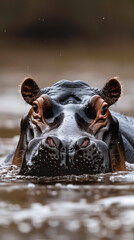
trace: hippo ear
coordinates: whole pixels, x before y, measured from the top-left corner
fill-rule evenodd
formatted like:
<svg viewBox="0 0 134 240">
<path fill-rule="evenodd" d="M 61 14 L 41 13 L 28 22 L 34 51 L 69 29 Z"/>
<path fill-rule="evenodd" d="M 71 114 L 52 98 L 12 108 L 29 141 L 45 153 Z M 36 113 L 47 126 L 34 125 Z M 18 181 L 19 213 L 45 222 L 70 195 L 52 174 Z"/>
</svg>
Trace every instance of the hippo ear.
<svg viewBox="0 0 134 240">
<path fill-rule="evenodd" d="M 21 93 L 24 99 L 28 104 L 32 105 L 33 101 L 34 101 L 39 97 L 40 93 L 40 89 L 37 84 L 33 79 L 29 78 L 28 78 L 26 79 L 25 79 L 21 86 Z"/>
<path fill-rule="evenodd" d="M 109 80 L 101 91 L 102 95 L 102 98 L 107 102 L 109 106 L 113 104 L 117 101 L 121 94 L 121 85 L 118 79 L 118 77 L 116 77 L 114 78 Z"/>
</svg>

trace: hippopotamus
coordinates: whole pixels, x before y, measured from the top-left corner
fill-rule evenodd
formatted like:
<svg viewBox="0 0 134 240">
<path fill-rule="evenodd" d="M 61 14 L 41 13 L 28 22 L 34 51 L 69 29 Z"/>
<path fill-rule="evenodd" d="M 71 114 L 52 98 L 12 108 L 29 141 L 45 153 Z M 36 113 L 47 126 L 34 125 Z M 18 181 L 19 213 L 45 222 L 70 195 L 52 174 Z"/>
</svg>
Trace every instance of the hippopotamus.
<svg viewBox="0 0 134 240">
<path fill-rule="evenodd" d="M 25 175 L 53 177 L 55 176 L 93 174 L 121 171 L 126 171 L 126 166 L 125 162 L 134 163 L 134 118 L 126 116 L 116 112 L 109 110 L 109 107 L 115 103 L 119 98 L 121 94 L 121 85 L 118 78 L 113 78 L 108 81 L 102 89 L 94 88 L 90 86 L 86 83 L 80 80 L 71 81 L 67 80 L 63 80 L 59 81 L 52 86 L 40 89 L 36 81 L 31 78 L 26 78 L 21 85 L 21 94 L 24 99 L 31 107 L 28 113 L 21 119 L 20 138 L 12 159 L 12 164 L 21 168 L 19 174 Z"/>
</svg>

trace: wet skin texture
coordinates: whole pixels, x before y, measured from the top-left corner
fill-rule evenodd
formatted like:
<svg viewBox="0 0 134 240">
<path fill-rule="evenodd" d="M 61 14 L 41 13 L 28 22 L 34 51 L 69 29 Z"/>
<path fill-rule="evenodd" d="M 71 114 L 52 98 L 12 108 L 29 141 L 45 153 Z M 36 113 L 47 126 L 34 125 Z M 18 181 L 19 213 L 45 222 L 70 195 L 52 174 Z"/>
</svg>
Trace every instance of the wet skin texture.
<svg viewBox="0 0 134 240">
<path fill-rule="evenodd" d="M 114 112 L 109 112 L 109 107 L 117 101 L 121 93 L 121 86 L 117 78 L 113 78 L 107 82 L 103 89 L 98 89 L 90 87 L 88 84 L 78 80 L 72 82 L 67 80 L 63 80 L 58 82 L 51 87 L 40 89 L 37 84 L 33 79 L 29 78 L 24 80 L 21 87 L 21 92 L 24 99 L 31 107 L 30 112 L 21 120 L 21 130 L 19 142 L 13 157 L 12 163 L 20 167 L 20 174 L 38 176 L 60 176 L 73 174 L 77 175 L 86 174 L 93 174 L 114 171 L 112 172 L 125 170 L 125 161 L 132 163 L 134 159 L 134 138 L 134 119 Z"/>
</svg>

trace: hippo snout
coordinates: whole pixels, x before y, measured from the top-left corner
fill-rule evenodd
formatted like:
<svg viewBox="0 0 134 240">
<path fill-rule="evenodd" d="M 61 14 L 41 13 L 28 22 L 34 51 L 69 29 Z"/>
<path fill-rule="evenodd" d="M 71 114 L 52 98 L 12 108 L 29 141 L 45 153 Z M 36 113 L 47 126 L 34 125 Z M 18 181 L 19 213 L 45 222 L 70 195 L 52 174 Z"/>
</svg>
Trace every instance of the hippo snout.
<svg viewBox="0 0 134 240">
<path fill-rule="evenodd" d="M 29 144 L 29 150 L 25 156 L 25 160 L 27 163 L 22 166 L 20 174 L 30 175 L 43 176 L 61 176 L 75 174 L 75 175 L 86 174 L 93 174 L 105 172 L 106 170 L 105 157 L 107 160 L 109 155 L 105 156 L 102 152 L 106 146 L 100 146 L 103 144 L 91 140 L 88 136 L 83 136 L 70 143 L 66 140 L 60 140 L 58 137 L 50 135 L 45 139 L 41 139 L 35 143 L 33 142 Z M 30 148 L 34 148 L 32 147 L 35 146 L 34 150 Z M 105 155 L 107 151 L 105 148 Z"/>
</svg>

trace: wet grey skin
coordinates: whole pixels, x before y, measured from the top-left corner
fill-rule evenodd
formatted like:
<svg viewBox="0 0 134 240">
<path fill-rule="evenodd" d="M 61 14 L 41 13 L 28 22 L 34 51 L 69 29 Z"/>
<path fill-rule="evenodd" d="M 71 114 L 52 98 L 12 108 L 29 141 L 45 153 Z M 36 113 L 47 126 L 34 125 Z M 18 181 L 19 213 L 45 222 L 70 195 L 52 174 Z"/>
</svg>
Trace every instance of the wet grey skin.
<svg viewBox="0 0 134 240">
<path fill-rule="evenodd" d="M 117 113 L 109 111 L 109 107 L 117 101 L 121 92 L 121 87 L 119 82 L 115 77 L 107 82 L 103 89 L 92 88 L 87 84 L 78 80 L 72 82 L 67 80 L 60 81 L 51 87 L 40 89 L 35 81 L 29 78 L 22 83 L 21 92 L 24 99 L 31 107 L 29 113 L 21 120 L 21 128 L 20 139 L 14 155 L 12 163 L 20 166 L 20 174 L 24 175 L 39 176 L 57 176 L 91 174 L 104 173 L 114 171 L 125 171 L 125 161 L 131 162 L 133 158 L 133 148 L 134 144 L 132 135 L 133 129 L 127 134 L 126 126 L 134 122 L 133 118 L 129 118 Z"/>
</svg>

